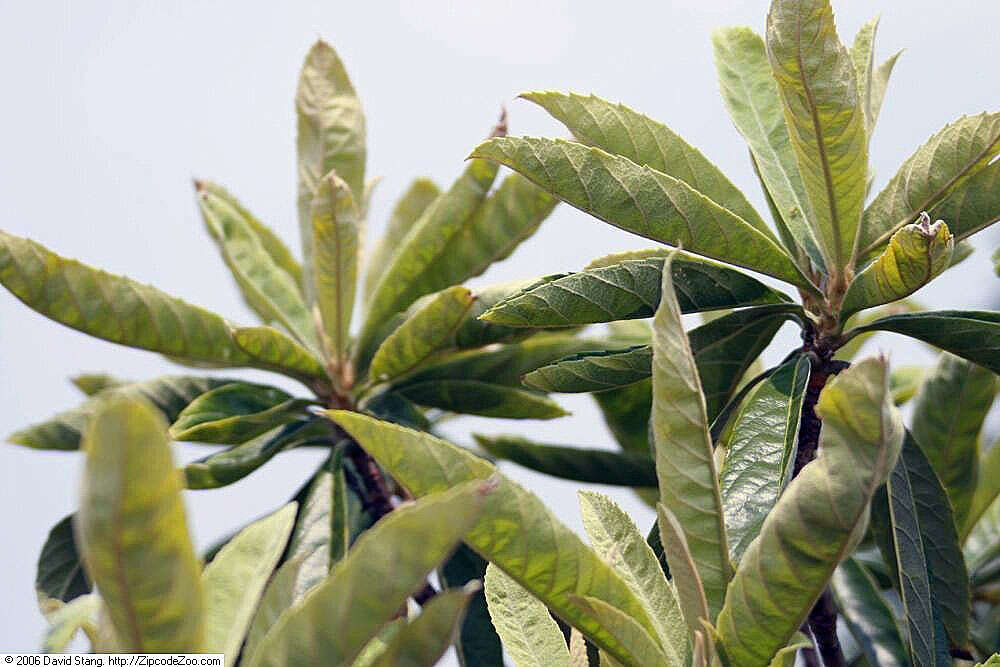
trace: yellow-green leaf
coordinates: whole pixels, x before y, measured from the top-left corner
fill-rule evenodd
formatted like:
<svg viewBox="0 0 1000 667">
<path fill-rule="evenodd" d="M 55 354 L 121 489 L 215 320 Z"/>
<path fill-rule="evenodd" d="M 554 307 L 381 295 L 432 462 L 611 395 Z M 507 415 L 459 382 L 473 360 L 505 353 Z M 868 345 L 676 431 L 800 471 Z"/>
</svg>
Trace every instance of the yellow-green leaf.
<svg viewBox="0 0 1000 667">
<path fill-rule="evenodd" d="M 683 667 L 678 658 L 668 658 L 660 645 L 653 637 L 638 621 L 619 609 L 599 598 L 588 596 L 571 596 L 571 602 L 598 619 L 606 631 L 613 636 L 643 665 L 663 665 L 667 667 Z"/>
<path fill-rule="evenodd" d="M 285 392 L 274 387 L 240 382 L 235 382 L 208 391 L 191 402 L 178 416 L 170 428 L 170 436 L 176 440 L 223 444 L 240 444 L 283 424 L 307 417 L 304 408 L 314 402 L 308 399 L 295 399 Z"/>
<path fill-rule="evenodd" d="M 42 642 L 42 651 L 46 653 L 65 653 L 79 630 L 83 630 L 89 637 L 93 637 L 96 633 L 97 616 L 101 606 L 101 598 L 95 593 L 81 596 L 62 606 L 47 615 L 48 627 L 45 631 Z"/>
<path fill-rule="evenodd" d="M 374 667 L 433 667 L 452 643 L 460 627 L 471 598 L 481 587 L 477 582 L 462 589 L 444 592 L 438 595 L 422 608 L 420 615 L 415 619 L 401 628 L 389 641 L 383 653 L 372 663 Z"/>
<path fill-rule="evenodd" d="M 684 529 L 672 512 L 661 503 L 657 503 L 657 522 L 660 537 L 676 588 L 678 603 L 688 630 L 688 636 L 693 642 L 702 628 L 702 623 L 710 620 L 711 614 L 699 571 L 686 539 Z"/>
<path fill-rule="evenodd" d="M 490 616 L 506 650 L 516 667 L 570 667 L 570 655 L 564 636 L 544 603 L 527 591 L 495 565 L 489 564 L 486 571 L 485 582 L 486 598 Z"/>
<path fill-rule="evenodd" d="M 323 365 L 312 353 L 283 333 L 270 327 L 240 327 L 232 330 L 232 337 L 241 350 L 251 358 L 254 366 L 285 374 L 295 378 L 312 388 L 327 381 L 327 374 Z"/>
</svg>

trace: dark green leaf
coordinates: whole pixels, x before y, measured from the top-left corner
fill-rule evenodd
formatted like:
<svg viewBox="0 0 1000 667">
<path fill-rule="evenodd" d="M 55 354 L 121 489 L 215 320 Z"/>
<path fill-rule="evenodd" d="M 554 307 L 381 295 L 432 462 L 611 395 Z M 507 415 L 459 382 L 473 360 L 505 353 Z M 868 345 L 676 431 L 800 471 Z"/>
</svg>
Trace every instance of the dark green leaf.
<svg viewBox="0 0 1000 667">
<path fill-rule="evenodd" d="M 1000 220 L 1000 162 L 994 162 L 971 177 L 958 187 L 939 204 L 929 210 L 934 217 L 944 219 L 958 242 L 974 234 Z"/>
<path fill-rule="evenodd" d="M 901 634 L 893 613 L 874 580 L 857 560 L 849 558 L 838 567 L 831 581 L 831 587 L 840 613 L 851 634 L 870 664 L 882 667 L 908 667 L 909 663 Z"/>
<path fill-rule="evenodd" d="M 171 436 L 177 440 L 224 444 L 240 444 L 282 425 L 308 417 L 305 407 L 315 402 L 309 399 L 295 399 L 285 392 L 274 387 L 240 382 L 236 382 L 215 388 L 203 394 L 190 403 L 176 418 L 170 429 Z"/>
<path fill-rule="evenodd" d="M 68 602 L 91 591 L 92 586 L 82 564 L 74 536 L 75 515 L 71 514 L 57 523 L 49 532 L 38 559 L 36 571 L 35 588 L 40 599 L 51 599 Z"/>
<path fill-rule="evenodd" d="M 550 419 L 566 416 L 567 412 L 542 393 L 476 380 L 439 379 L 408 384 L 395 390 L 408 400 L 423 406 L 439 408 L 451 412 L 501 418 L 526 419 Z"/>
</svg>

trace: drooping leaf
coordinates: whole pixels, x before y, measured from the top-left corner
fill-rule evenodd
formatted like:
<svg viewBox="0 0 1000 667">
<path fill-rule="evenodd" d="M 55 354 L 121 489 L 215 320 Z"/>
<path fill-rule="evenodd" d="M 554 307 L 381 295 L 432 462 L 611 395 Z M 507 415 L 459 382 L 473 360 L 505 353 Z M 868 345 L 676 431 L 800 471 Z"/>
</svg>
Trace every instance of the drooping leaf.
<svg viewBox="0 0 1000 667">
<path fill-rule="evenodd" d="M 954 248 L 954 238 L 946 224 L 939 220 L 932 224 L 925 213 L 917 222 L 904 226 L 895 233 L 882 254 L 856 276 L 849 286 L 841 308 L 841 318 L 846 321 L 847 317 L 863 309 L 896 301 L 908 296 L 935 278 L 950 265 Z"/>
<path fill-rule="evenodd" d="M 964 539 L 1000 494 L 1000 443 L 994 442 L 988 449 L 980 454 L 979 469 L 979 479 L 964 526 L 960 526 L 960 533 Z"/>
<path fill-rule="evenodd" d="M 997 390 L 996 376 L 991 371 L 944 352 L 926 379 L 915 401 L 911 429 L 914 438 L 924 452 L 941 481 L 954 508 L 957 525 L 963 525 L 968 515 L 979 478 L 979 435 L 987 414 L 991 409 Z"/>
<path fill-rule="evenodd" d="M 615 452 L 604 450 L 538 444 L 518 436 L 485 436 L 476 434 L 474 438 L 479 446 L 493 456 L 511 461 L 540 472 L 561 478 L 590 483 L 638 487 L 656 487 L 657 481 L 654 461 L 650 455 L 630 452 Z"/>
<path fill-rule="evenodd" d="M 238 209 L 227 200 L 214 194 L 200 182 L 196 182 L 198 203 L 206 227 L 218 246 L 222 255 L 246 301 L 265 323 L 279 322 L 302 342 L 315 347 L 316 339 L 312 317 L 303 298 L 300 287 L 292 276 L 276 264 L 251 226 Z"/>
<path fill-rule="evenodd" d="M 906 335 L 934 346 L 985 367 L 996 373 L 1000 373 L 1000 314 L 988 311 L 967 311 L 946 310 L 890 315 L 856 328 L 847 334 L 849 338 L 862 333 L 874 331 L 888 331 Z"/>
<path fill-rule="evenodd" d="M 909 663 L 902 637 L 894 616 L 875 581 L 859 562 L 853 558 L 848 558 L 837 568 L 831 580 L 831 587 L 839 612 L 851 634 L 870 664 L 888 667 L 906 667 Z"/>
<path fill-rule="evenodd" d="M 240 444 L 287 423 L 305 418 L 309 415 L 303 408 L 315 402 L 310 399 L 295 399 L 285 392 L 274 387 L 240 382 L 234 382 L 211 390 L 198 397 L 185 407 L 171 425 L 170 434 L 175 440 L 225 444 Z"/>
<path fill-rule="evenodd" d="M 661 504 L 679 521 L 701 579 L 711 614 L 705 620 L 711 622 L 721 608 L 731 571 L 731 565 L 712 441 L 709 434 L 709 419 L 693 348 L 684 330 L 667 258 L 663 273 L 662 297 L 653 323 L 652 364 L 653 402 L 651 424 Z"/>
<path fill-rule="evenodd" d="M 236 381 L 230 379 L 188 376 L 167 376 L 145 381 L 123 385 L 115 391 L 148 400 L 161 412 L 168 422 L 172 422 L 194 399 L 213 389 Z M 21 430 L 9 436 L 8 440 L 12 443 L 40 449 L 49 449 L 71 451 L 79 448 L 81 438 L 101 401 L 99 396 L 95 396 L 73 409 L 60 413 L 46 421 Z"/>
<path fill-rule="evenodd" d="M 498 488 L 487 497 L 481 520 L 465 537 L 465 542 L 542 601 L 560 617 L 583 632 L 597 645 L 627 665 L 641 666 L 613 636 L 602 629 L 598 620 L 584 612 L 570 601 L 571 595 L 598 597 L 630 615 L 652 633 L 653 628 L 641 605 L 622 579 L 553 515 L 538 498 L 503 477 L 498 475 Z M 496 474 L 494 466 L 470 453 L 433 436 L 344 411 L 329 411 L 328 415 L 343 428 L 398 481 L 417 497 L 473 479 L 484 479 Z M 523 557 L 525 553 L 535 554 L 530 562 Z"/>
<path fill-rule="evenodd" d="M 1000 113 L 965 116 L 947 125 L 934 135 L 911 156 L 865 210 L 859 246 L 859 256 L 863 257 L 883 246 L 898 229 L 916 220 L 921 212 L 931 210 L 949 194 L 978 172 L 1000 153 Z M 953 227 L 951 218 L 943 217 L 959 241 L 964 237 L 959 226 Z M 942 217 L 940 212 L 935 211 L 935 215 Z"/>
<path fill-rule="evenodd" d="M 65 653 L 78 631 L 82 629 L 88 636 L 94 636 L 97 630 L 96 621 L 101 605 L 101 600 L 97 593 L 80 596 L 51 613 L 47 615 L 48 627 L 43 635 L 42 648 L 43 653 Z"/>
<path fill-rule="evenodd" d="M 251 359 L 231 339 L 228 322 L 217 315 L 170 296 L 150 286 L 88 267 L 74 260 L 64 258 L 31 241 L 0 231 L 0 282 L 26 305 L 57 322 L 104 340 L 192 361 L 228 366 L 253 366 Z"/>
<path fill-rule="evenodd" d="M 661 503 L 657 503 L 657 523 L 661 545 L 670 567 L 672 579 L 675 584 L 678 602 L 686 625 L 689 638 L 693 641 L 702 628 L 702 621 L 708 622 L 712 616 L 697 564 L 687 542 L 683 528 L 672 512 Z M 698 664 L 696 659 L 693 664 Z"/>
<path fill-rule="evenodd" d="M 859 96 L 855 70 L 850 54 L 838 38 L 829 0 L 773 0 L 768 14 L 766 40 L 767 51 L 782 102 L 788 130 L 809 204 L 806 218 L 818 239 L 831 275 L 837 274 L 852 261 L 867 188 L 868 157 L 865 115 Z"/>
<path fill-rule="evenodd" d="M 773 235 L 767 226 L 739 189 L 735 187 L 715 165 L 666 126 L 621 104 L 614 104 L 592 95 L 586 96 L 553 92 L 522 93 L 521 97 L 541 106 L 569 129 L 578 141 L 601 149 L 614 155 L 618 155 L 684 182 L 711 200 L 740 217 L 767 236 Z"/>
<path fill-rule="evenodd" d="M 224 653 L 226 663 L 234 664 L 259 601 L 275 566 L 284 550 L 295 519 L 296 505 L 292 503 L 245 528 L 224 546 L 203 571 L 201 579 L 205 597 L 204 608 L 205 638 L 203 648 L 206 653 Z"/>
<path fill-rule="evenodd" d="M 970 177 L 957 187 L 937 205 L 930 209 L 934 217 L 944 219 L 947 223 L 958 241 L 965 239 L 1000 220 L 1000 163 L 994 162 Z"/>
<path fill-rule="evenodd" d="M 77 598 L 91 592 L 92 586 L 82 564 L 80 555 L 75 541 L 74 532 L 75 514 L 70 514 L 57 523 L 49 532 L 39 556 L 36 569 L 35 588 L 40 600 L 50 599 L 68 603 Z"/>
<path fill-rule="evenodd" d="M 455 642 L 455 649 L 462 667 L 503 667 L 503 655 L 500 639 L 491 621 L 484 592 L 481 586 L 472 596 L 460 632 Z M 438 570 L 438 575 L 442 585 L 448 589 L 462 589 L 471 582 L 484 580 L 488 563 L 475 552 L 463 544 L 456 551 Z"/>
<path fill-rule="evenodd" d="M 86 569 L 104 598 L 120 649 L 131 652 L 198 652 L 203 639 L 203 609 L 200 567 L 188 534 L 179 478 L 175 471 L 163 417 L 145 400 L 118 393 L 101 399 L 102 403 L 88 426 L 84 440 L 86 459 L 77 533 Z"/>
<path fill-rule="evenodd" d="M 903 428 L 896 408 L 891 403 L 885 361 L 868 358 L 831 379 L 822 392 L 815 412 L 823 420 L 818 456 L 794 478 L 764 521 L 759 537 L 749 545 L 729 586 L 726 602 L 717 621 L 721 644 L 732 664 L 764 667 L 801 625 L 838 564 L 852 551 L 864 534 L 870 499 L 892 470 L 902 444 Z"/>
<path fill-rule="evenodd" d="M 475 380 L 440 379 L 432 381 L 409 384 L 398 390 L 401 395 L 417 404 L 457 413 L 499 418 L 522 419 L 555 419 L 569 414 L 556 403 L 543 394 L 538 392 Z"/>
<path fill-rule="evenodd" d="M 759 533 L 762 524 L 790 479 L 795 455 L 803 402 L 810 373 L 810 362 L 805 356 L 797 356 L 786 362 L 753 388 L 743 400 L 737 412 L 732 417 L 718 445 L 725 447 L 726 456 L 720 472 L 720 486 L 731 558 L 737 563 L 751 542 Z"/>
<path fill-rule="evenodd" d="M 270 327 L 240 327 L 232 330 L 233 339 L 240 349 L 250 357 L 254 366 L 291 376 L 314 388 L 320 383 L 327 382 L 327 373 L 323 365 L 314 354 L 283 333 Z"/>
<path fill-rule="evenodd" d="M 465 590 L 454 590 L 441 593 L 424 606 L 419 616 L 401 628 L 389 641 L 385 650 L 373 664 L 377 667 L 433 667 L 451 644 L 462 622 L 471 598 L 481 587 L 478 583 L 468 585 Z"/>
<path fill-rule="evenodd" d="M 71 383 L 88 397 L 95 395 L 106 389 L 119 387 L 129 383 L 128 381 L 117 378 L 109 374 L 101 373 L 83 373 L 70 378 Z"/>
<path fill-rule="evenodd" d="M 809 283 L 777 243 L 735 214 L 723 208 L 684 182 L 633 162 L 575 142 L 533 138 L 494 138 L 480 145 L 473 153 L 474 157 L 494 160 L 517 171 L 567 203 L 604 221 L 644 237 L 681 247 L 690 252 L 765 273 L 808 289 Z"/>
<path fill-rule="evenodd" d="M 630 260 L 608 266 L 542 279 L 530 288 L 505 299 L 483 314 L 482 319 L 492 323 L 518 327 L 557 327 L 651 317 L 660 301 L 661 274 L 664 260 L 660 258 Z M 685 313 L 787 302 L 788 298 L 747 275 L 715 263 L 692 257 L 679 257 L 672 264 L 673 278 L 681 311 Z"/>
<path fill-rule="evenodd" d="M 349 664 L 384 624 L 388 622 L 434 567 L 445 559 L 480 516 L 484 496 L 490 493 L 488 483 L 472 482 L 395 510 L 362 536 L 343 560 L 334 566 L 329 575 L 315 590 L 281 616 L 257 647 L 250 660 L 251 667 L 298 665 L 302 667 Z"/>
<path fill-rule="evenodd" d="M 490 615 L 505 647 L 516 667 L 570 667 L 570 655 L 564 636 L 544 604 L 494 565 L 487 566 L 485 582 L 486 598 Z"/>
<path fill-rule="evenodd" d="M 362 219 L 348 183 L 335 172 L 329 172 L 317 183 L 311 209 L 311 242 L 313 255 L 312 278 L 312 293 L 319 311 L 325 334 L 324 344 L 328 347 L 327 353 L 337 368 L 346 361 L 349 339 L 348 335 L 355 299 Z"/>
</svg>

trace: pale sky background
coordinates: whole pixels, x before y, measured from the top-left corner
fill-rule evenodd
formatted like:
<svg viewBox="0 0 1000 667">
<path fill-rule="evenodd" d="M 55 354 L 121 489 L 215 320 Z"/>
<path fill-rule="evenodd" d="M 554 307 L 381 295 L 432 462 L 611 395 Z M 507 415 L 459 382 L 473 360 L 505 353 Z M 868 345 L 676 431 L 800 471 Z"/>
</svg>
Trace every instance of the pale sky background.
<svg viewBox="0 0 1000 667">
<path fill-rule="evenodd" d="M 563 136 L 561 126 L 515 94 L 536 88 L 591 93 L 626 104 L 664 122 L 715 161 L 767 214 L 740 140 L 719 98 L 709 39 L 712 26 L 739 24 L 763 31 L 766 1 L 585 2 L 564 0 L 361 2 L 163 2 L 147 0 L 0 2 L 0 227 L 95 266 L 136 278 L 239 322 L 253 322 L 196 213 L 190 183 L 192 175 L 218 180 L 296 247 L 293 98 L 298 67 L 312 40 L 321 35 L 338 49 L 363 100 L 368 121 L 370 174 L 383 177 L 372 206 L 371 231 L 379 234 L 394 200 L 413 177 L 429 176 L 446 186 L 461 169 L 464 158 L 490 128 L 502 103 L 509 106 L 511 134 Z M 837 2 L 840 33 L 847 42 L 870 15 L 882 12 L 878 60 L 905 46 L 871 147 L 878 189 L 930 134 L 962 114 L 998 109 L 997 40 L 1000 4 L 989 0 Z M 66 377 L 84 371 L 104 371 L 135 380 L 184 371 L 156 355 L 108 344 L 61 327 L 30 311 L 0 289 L 0 434 L 6 434 L 81 402 Z M 0 445 L 0 503 L 4 545 L 0 553 L 0 652 L 36 651 L 43 626 L 33 591 L 36 558 L 48 529 L 76 506 L 80 456 Z M 652 245 L 563 206 L 510 258 L 473 283 L 479 285 L 575 269 L 608 252 Z M 263 470 L 226 489 L 186 493 L 190 522 L 200 546 L 286 501 L 317 463 L 317 451 L 282 454 Z M 470 431 L 524 433 L 548 442 L 610 448 L 612 442 L 588 397 L 562 400 L 575 416 L 543 423 L 470 419 L 455 422 L 448 433 L 465 442 Z M 998 235 L 981 233 L 974 256 L 918 296 L 936 307 L 989 307 L 994 286 L 989 257 Z M 535 489 L 565 522 L 580 529 L 574 483 L 554 481 L 505 464 L 504 471 Z M 877 343 L 896 363 L 930 360 L 923 348 L 886 336 Z M 653 516 L 626 492 L 611 490 L 645 531 Z M 777 360 L 797 342 L 785 329 L 767 360 Z M 204 448 L 177 447 L 182 461 L 204 454 Z M 240 376 L 266 380 L 266 373 L 244 372 Z"/>
</svg>

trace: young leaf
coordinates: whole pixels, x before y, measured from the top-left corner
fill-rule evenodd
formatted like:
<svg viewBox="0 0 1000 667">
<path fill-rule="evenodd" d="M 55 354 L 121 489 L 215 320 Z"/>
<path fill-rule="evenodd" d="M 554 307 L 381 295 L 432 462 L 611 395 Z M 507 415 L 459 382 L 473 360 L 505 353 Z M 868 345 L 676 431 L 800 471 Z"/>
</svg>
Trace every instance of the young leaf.
<svg viewBox="0 0 1000 667">
<path fill-rule="evenodd" d="M 38 559 L 36 571 L 35 588 L 40 601 L 47 600 L 56 600 L 67 603 L 92 591 L 92 586 L 82 564 L 74 536 L 75 514 L 70 514 L 57 523 L 49 532 Z"/>
<path fill-rule="evenodd" d="M 652 366 L 653 403 L 651 424 L 661 503 L 681 524 L 685 540 L 689 546 L 705 590 L 711 615 L 704 619 L 711 622 L 721 607 L 731 572 L 731 566 L 719 487 L 705 401 L 692 347 L 684 330 L 669 268 L 670 258 L 665 263 L 660 303 L 653 324 Z"/>
<path fill-rule="evenodd" d="M 204 569 L 201 579 L 205 597 L 204 609 L 205 629 L 204 652 L 224 653 L 226 662 L 234 665 L 248 628 L 268 580 L 284 549 L 295 519 L 296 507 L 292 502 L 271 515 L 252 524 L 227 543 Z"/>
<path fill-rule="evenodd" d="M 684 182 L 633 162 L 575 142 L 534 138 L 494 138 L 478 146 L 471 156 L 494 160 L 517 171 L 567 203 L 611 224 L 644 237 L 681 247 L 688 251 L 761 272 L 809 289 L 809 283 L 777 243 L 735 214 L 723 208 Z"/>
<path fill-rule="evenodd" d="M 1000 220 L 1000 166 L 1000 162 L 994 162 L 970 177 L 961 185 L 957 187 L 937 205 L 930 209 L 935 217 L 946 220 L 957 241 L 967 238 Z"/>
<path fill-rule="evenodd" d="M 455 642 L 455 647 L 460 663 L 464 667 L 503 667 L 503 655 L 500 639 L 491 621 L 484 592 L 481 585 L 478 591 L 472 595 L 459 635 Z M 472 550 L 463 544 L 456 551 L 438 570 L 438 575 L 442 585 L 448 589 L 463 588 L 471 582 L 484 580 L 488 563 Z"/>
<path fill-rule="evenodd" d="M 870 499 L 894 466 L 902 444 L 903 429 L 898 412 L 891 402 L 885 361 L 868 358 L 831 379 L 820 396 L 816 411 L 823 423 L 818 454 L 789 485 L 763 523 L 759 537 L 751 543 L 737 568 L 717 623 L 721 643 L 732 665 L 765 667 L 777 651 L 782 648 L 801 625 L 838 564 L 852 551 L 864 534 Z"/>
<path fill-rule="evenodd" d="M 866 209 L 859 244 L 859 257 L 863 257 L 883 246 L 898 229 L 916 220 L 921 212 L 931 210 L 949 194 L 978 172 L 1000 153 L 1000 113 L 965 116 L 946 126 L 932 137 L 912 155 Z M 953 231 L 959 240 L 964 237 L 956 227 Z M 951 227 L 951 219 L 943 218 Z M 942 217 L 936 210 L 935 215 Z"/>
<path fill-rule="evenodd" d="M 87 429 L 84 444 L 86 459 L 77 533 L 86 568 L 106 603 L 120 649 L 131 652 L 198 652 L 203 646 L 203 610 L 200 566 L 189 538 L 179 476 L 175 471 L 163 417 L 146 401 L 118 393 L 103 399 Z"/>
<path fill-rule="evenodd" d="M 232 330 L 233 339 L 240 349 L 250 357 L 254 366 L 281 373 L 299 380 L 308 386 L 313 387 L 319 382 L 326 382 L 327 373 L 324 367 L 317 358 L 298 343 L 283 333 L 270 327 L 240 327 Z"/>
<path fill-rule="evenodd" d="M 472 583 L 462 590 L 454 590 L 441 593 L 424 606 L 419 616 L 404 626 L 390 639 L 384 652 L 372 663 L 376 667 L 433 667 L 451 644 L 461 624 L 472 596 L 482 587 L 477 583 Z"/>
<path fill-rule="evenodd" d="M 850 55 L 855 68 L 858 94 L 860 104 L 864 114 L 867 133 L 870 139 L 875 124 L 871 111 L 871 93 L 874 64 L 875 39 L 879 22 L 879 17 L 875 17 L 864 24 L 857 33 L 850 49 Z"/>
<path fill-rule="evenodd" d="M 227 322 L 219 316 L 170 296 L 152 287 L 95 269 L 52 253 L 37 243 L 0 231 L 0 282 L 26 305 L 55 321 L 104 340 L 168 355 L 190 361 L 230 366 L 252 366 L 251 359 L 232 340 Z"/>
<path fill-rule="evenodd" d="M 284 391 L 268 386 L 236 382 L 213 389 L 201 395 L 189 404 L 176 418 L 170 429 L 170 436 L 177 440 L 224 444 L 240 444 L 286 423 L 306 417 L 305 407 L 314 402 L 308 399 L 294 399 Z"/>
<path fill-rule="evenodd" d="M 541 106 L 569 129 L 578 141 L 595 147 L 614 155 L 618 155 L 684 182 L 716 203 L 740 217 L 767 236 L 773 236 L 770 230 L 739 189 L 735 187 L 715 165 L 666 126 L 621 104 L 614 104 L 592 95 L 586 96 L 553 92 L 522 93 L 521 97 Z"/>
<path fill-rule="evenodd" d="M 880 64 L 872 73 L 872 77 L 870 83 L 869 102 L 868 100 L 870 121 L 869 126 L 869 136 L 875 125 L 880 113 L 891 74 L 898 59 L 903 51 L 898 51 Z"/>
<path fill-rule="evenodd" d="M 312 292 L 319 310 L 329 350 L 328 354 L 336 365 L 342 364 L 347 358 L 348 335 L 355 298 L 360 238 L 361 216 L 347 183 L 335 172 L 330 172 L 318 183 L 311 207 L 311 227 L 313 260 L 312 273 Z"/>
<path fill-rule="evenodd" d="M 868 170 L 867 136 L 864 111 L 860 102 L 854 66 L 850 55 L 838 38 L 829 0 L 773 0 L 768 16 L 766 39 L 767 51 L 783 104 L 785 118 L 809 204 L 807 217 L 819 242 L 831 274 L 835 275 L 853 262 L 856 240 L 867 188 Z"/>
<path fill-rule="evenodd" d="M 494 565 L 490 564 L 486 571 L 485 584 L 486 598 L 490 615 L 505 647 L 516 667 L 570 667 L 570 656 L 564 636 L 544 604 Z"/>
<path fill-rule="evenodd" d="M 635 618 L 651 633 L 653 628 L 641 605 L 622 579 L 553 515 L 538 498 L 502 476 L 498 476 L 498 488 L 488 496 L 480 522 L 465 536 L 465 542 L 542 601 L 561 618 L 586 634 L 597 645 L 625 664 L 641 666 L 614 637 L 602 628 L 599 621 L 571 602 L 571 595 L 598 597 Z M 327 415 L 343 428 L 401 484 L 417 497 L 473 479 L 484 479 L 496 474 L 495 467 L 470 453 L 433 436 L 346 411 L 329 411 Z M 529 563 L 524 557 L 525 553 L 535 554 Z"/>
<path fill-rule="evenodd" d="M 683 528 L 675 516 L 661 503 L 656 504 L 660 541 L 671 570 L 672 579 L 675 583 L 678 602 L 691 639 L 695 640 L 702 627 L 702 621 L 708 622 L 711 616 L 706 595 L 696 562 L 689 548 Z"/>
<path fill-rule="evenodd" d="M 725 448 L 726 456 L 720 474 L 720 487 L 732 560 L 738 562 L 751 542 L 759 533 L 762 524 L 790 479 L 795 455 L 803 401 L 810 373 L 810 361 L 804 356 L 796 356 L 785 363 L 753 388 L 743 400 L 739 409 L 731 418 L 719 444 Z"/>
<path fill-rule="evenodd" d="M 895 618 L 876 583 L 860 563 L 853 558 L 848 558 L 837 568 L 831 580 L 831 588 L 843 621 L 870 664 L 888 667 L 906 667 L 909 663 L 906 650 Z"/>
<path fill-rule="evenodd" d="M 663 258 L 655 258 L 624 261 L 620 263 L 542 279 L 526 289 L 500 302 L 481 316 L 488 322 L 516 327 L 559 327 L 651 317 L 660 301 Z M 681 312 L 688 313 L 756 305 L 789 302 L 788 298 L 747 275 L 716 263 L 693 257 L 676 258 L 672 265 L 673 278 Z"/>
<path fill-rule="evenodd" d="M 251 667 L 295 665 L 310 666 L 349 664 L 422 582 L 430 570 L 445 559 L 480 516 L 484 496 L 490 493 L 489 483 L 472 482 L 395 510 L 362 536 L 344 559 L 334 566 L 329 576 L 311 593 L 281 616 L 258 646 L 249 663 Z"/>
<path fill-rule="evenodd" d="M 908 296 L 933 279 L 951 265 L 954 246 L 954 237 L 941 219 L 931 224 L 929 216 L 924 213 L 918 222 L 906 225 L 893 235 L 887 247 L 878 258 L 858 274 L 849 286 L 841 308 L 841 317 L 844 321 L 859 310 L 896 301 Z"/>
</svg>

